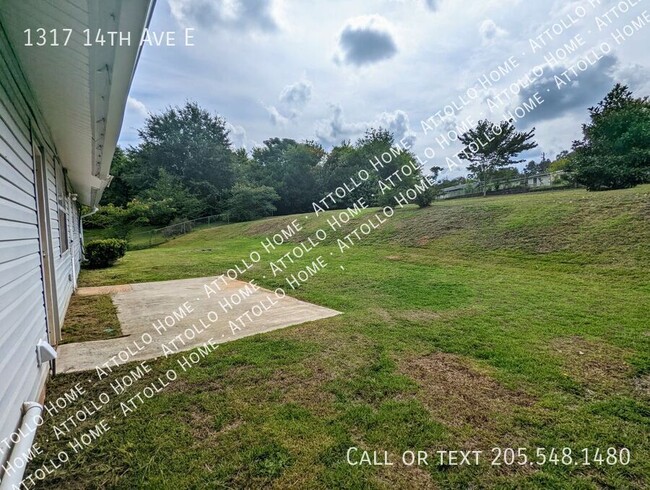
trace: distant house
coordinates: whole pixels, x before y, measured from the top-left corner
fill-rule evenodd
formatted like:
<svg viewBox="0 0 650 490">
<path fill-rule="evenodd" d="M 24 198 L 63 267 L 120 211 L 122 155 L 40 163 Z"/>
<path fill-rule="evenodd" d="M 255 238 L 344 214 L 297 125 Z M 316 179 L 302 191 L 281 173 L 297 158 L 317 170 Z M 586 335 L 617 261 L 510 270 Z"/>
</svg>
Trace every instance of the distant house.
<svg viewBox="0 0 650 490">
<path fill-rule="evenodd" d="M 44 361 L 48 343 L 55 348 L 61 338 L 61 325 L 77 280 L 82 256 L 80 204 L 96 207 L 110 178 L 110 165 L 121 127 L 128 93 L 140 51 L 140 38 L 152 12 L 154 0 L 2 0 L 0 11 L 0 393 L 0 442 L 0 465 L 6 462 L 12 450 L 9 437 L 21 424 L 21 408 L 26 401 L 43 401 L 47 373 L 55 369 L 54 361 Z M 86 46 L 85 28 L 91 33 L 117 31 L 131 34 L 130 45 L 115 46 L 108 42 Z"/>
<path fill-rule="evenodd" d="M 480 192 L 480 183 L 476 181 L 469 181 L 469 182 L 448 187 L 441 189 L 441 193 L 439 196 L 440 199 L 448 199 L 476 193 Z"/>
<path fill-rule="evenodd" d="M 536 187 L 551 186 L 554 182 L 554 173 L 549 172 L 547 173 L 539 174 L 528 176 L 526 181 L 526 185 L 530 187 Z"/>
<path fill-rule="evenodd" d="M 521 175 L 512 179 L 499 180 L 493 181 L 488 184 L 488 192 L 496 192 L 507 193 L 512 190 L 523 192 L 535 188 L 552 187 L 560 184 L 566 173 L 562 171 L 550 172 L 532 175 Z M 438 199 L 448 199 L 466 196 L 481 194 L 481 187 L 479 181 L 472 181 L 467 183 L 452 186 L 441 189 L 441 193 Z"/>
</svg>

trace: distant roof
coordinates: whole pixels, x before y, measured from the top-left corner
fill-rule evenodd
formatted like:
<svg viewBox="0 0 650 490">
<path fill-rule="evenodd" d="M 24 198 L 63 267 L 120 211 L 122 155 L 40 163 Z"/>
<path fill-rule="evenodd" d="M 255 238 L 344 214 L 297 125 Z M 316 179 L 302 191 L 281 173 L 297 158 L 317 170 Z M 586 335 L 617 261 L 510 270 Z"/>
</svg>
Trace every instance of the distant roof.
<svg viewBox="0 0 650 490">
<path fill-rule="evenodd" d="M 478 182 L 471 181 L 465 183 L 452 186 L 443 188 L 442 191 L 445 192 L 451 192 L 464 189 L 468 187 L 476 187 L 478 184 Z"/>
<path fill-rule="evenodd" d="M 108 182 L 111 162 L 121 128 L 126 102 L 140 51 L 140 38 L 151 17 L 155 0 L 74 0 L 56 1 L 30 0 L 3 0 L 0 20 L 29 84 L 29 88 L 36 100 L 44 122 L 34 114 L 35 121 L 44 132 L 51 135 L 55 148 L 81 203 L 92 206 L 97 205 Z M 102 46 L 96 42 L 93 33 L 114 31 L 130 35 L 129 45 L 107 42 Z M 56 29 L 59 46 L 53 46 L 53 39 L 49 37 L 46 46 L 37 46 L 37 30 L 43 27 L 51 37 L 51 29 Z M 32 29 L 32 46 L 26 46 L 26 29 Z M 67 33 L 64 29 L 72 29 L 67 45 L 63 46 Z M 91 43 L 87 46 L 85 29 L 89 29 Z"/>
</svg>

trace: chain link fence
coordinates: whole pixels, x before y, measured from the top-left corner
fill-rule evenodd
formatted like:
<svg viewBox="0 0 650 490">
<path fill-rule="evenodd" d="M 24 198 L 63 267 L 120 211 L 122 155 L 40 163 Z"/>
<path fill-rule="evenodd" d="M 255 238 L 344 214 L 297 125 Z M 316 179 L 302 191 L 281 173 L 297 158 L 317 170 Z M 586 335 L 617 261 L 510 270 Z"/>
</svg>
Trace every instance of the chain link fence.
<svg viewBox="0 0 650 490">
<path fill-rule="evenodd" d="M 144 249 L 156 246 L 193 231 L 224 225 L 229 223 L 229 215 L 214 215 L 181 222 L 169 225 L 164 227 L 143 232 L 134 233 L 129 236 L 128 245 L 128 250 L 137 250 Z"/>
</svg>

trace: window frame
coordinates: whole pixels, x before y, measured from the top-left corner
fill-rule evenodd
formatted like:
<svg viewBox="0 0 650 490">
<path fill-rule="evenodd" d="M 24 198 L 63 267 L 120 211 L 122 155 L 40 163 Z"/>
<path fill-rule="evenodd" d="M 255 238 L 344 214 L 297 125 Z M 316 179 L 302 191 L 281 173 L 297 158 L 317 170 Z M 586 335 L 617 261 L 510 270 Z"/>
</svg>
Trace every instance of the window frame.
<svg viewBox="0 0 650 490">
<path fill-rule="evenodd" d="M 55 176 L 57 200 L 57 214 L 59 229 L 59 236 L 60 258 L 69 251 L 71 247 L 68 220 L 69 211 L 67 207 L 67 188 L 65 172 L 59 160 L 55 158 L 54 160 L 55 170 Z"/>
</svg>

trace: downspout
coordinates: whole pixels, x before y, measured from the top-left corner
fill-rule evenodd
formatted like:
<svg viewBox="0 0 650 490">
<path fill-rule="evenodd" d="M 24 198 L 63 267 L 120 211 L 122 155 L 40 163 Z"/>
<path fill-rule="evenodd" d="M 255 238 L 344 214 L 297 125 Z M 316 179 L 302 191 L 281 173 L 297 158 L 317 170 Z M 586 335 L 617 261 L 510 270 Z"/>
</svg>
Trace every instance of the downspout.
<svg viewBox="0 0 650 490">
<path fill-rule="evenodd" d="M 80 229 L 80 241 L 81 249 L 82 261 L 84 257 L 83 252 L 84 241 L 83 236 L 83 218 L 88 217 L 98 212 L 99 211 L 99 207 L 98 206 L 94 206 L 92 211 L 91 212 L 86 214 L 79 217 Z"/>
<path fill-rule="evenodd" d="M 77 288 L 77 282 L 76 257 L 74 246 L 75 244 L 73 239 L 72 242 L 73 246 L 70 253 L 71 259 L 72 273 L 73 283 L 73 293 Z M 77 206 L 77 213 L 78 209 L 76 202 L 77 199 L 75 194 L 72 198 L 69 194 L 69 201 L 68 203 L 71 211 L 70 214 L 72 217 L 72 209 Z M 81 251 L 81 231 L 79 226 L 79 246 Z M 75 231 L 70 229 L 70 235 L 74 238 Z M 73 226 L 75 225 L 73 221 Z"/>
<path fill-rule="evenodd" d="M 91 212 L 80 216 L 80 219 L 83 220 L 83 218 L 88 217 L 94 214 L 99 211 L 99 209 L 96 205 Z"/>
<path fill-rule="evenodd" d="M 18 431 L 19 439 L 15 444 L 11 452 L 11 456 L 5 465 L 6 471 L 0 483 L 0 490 L 14 490 L 21 487 L 21 485 L 26 467 L 31 457 L 31 450 L 37 429 L 42 422 L 41 416 L 43 408 L 41 404 L 32 401 L 23 403 L 23 416 L 21 425 Z"/>
</svg>

